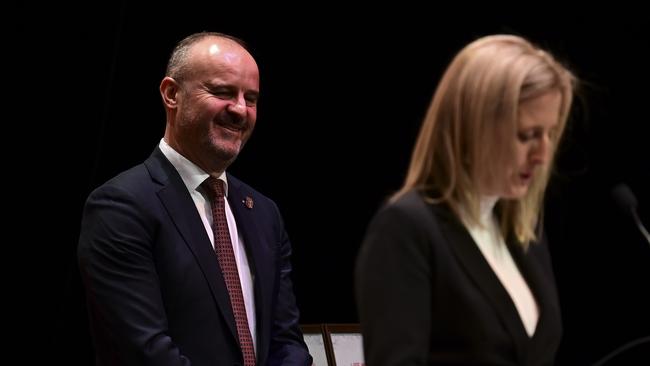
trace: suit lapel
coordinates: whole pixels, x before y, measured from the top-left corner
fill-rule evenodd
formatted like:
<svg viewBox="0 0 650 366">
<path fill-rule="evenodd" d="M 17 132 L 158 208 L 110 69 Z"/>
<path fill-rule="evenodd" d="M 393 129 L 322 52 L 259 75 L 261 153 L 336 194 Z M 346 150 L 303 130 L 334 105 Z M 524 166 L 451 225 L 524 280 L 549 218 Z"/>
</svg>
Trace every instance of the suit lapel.
<svg viewBox="0 0 650 366">
<path fill-rule="evenodd" d="M 546 319 L 548 317 L 553 316 L 559 312 L 559 310 L 551 311 L 553 307 L 557 307 L 557 299 L 553 290 L 547 286 L 549 280 L 544 274 L 543 269 L 538 261 L 532 259 L 534 249 L 532 246 L 537 245 L 532 243 L 529 252 L 525 252 L 520 246 L 514 245 L 510 245 L 510 251 L 522 275 L 525 279 L 533 294 L 538 305 L 539 313 L 538 325 L 533 335 L 533 339 L 545 336 L 550 324 L 554 324 L 556 320 Z"/>
<path fill-rule="evenodd" d="M 526 345 L 528 338 L 524 327 L 520 319 L 516 308 L 511 298 L 473 240 L 470 234 L 455 216 L 446 208 L 436 204 L 434 210 L 438 216 L 443 218 L 441 228 L 452 250 L 462 267 L 487 299 L 492 306 L 516 345 L 517 343 L 518 358 L 521 359 L 521 351 Z"/>
<path fill-rule="evenodd" d="M 237 340 L 236 326 L 226 285 L 218 263 L 217 258 L 193 201 L 179 174 L 157 147 L 153 154 L 145 163 L 153 178 L 159 182 L 163 187 L 157 192 L 160 199 L 185 242 L 197 261 L 208 283 L 213 297 L 225 319 L 232 334 Z"/>
<path fill-rule="evenodd" d="M 256 221 L 268 220 L 268 218 L 262 217 L 259 204 L 256 208 L 252 192 L 248 192 L 244 186 L 229 175 L 228 180 L 228 201 L 238 226 L 239 231 L 242 235 L 253 277 L 256 310 L 258 349 L 258 355 L 265 355 L 268 342 L 265 338 L 266 334 L 270 334 L 271 304 L 274 275 L 273 264 L 276 259 L 276 255 L 271 246 L 278 243 L 266 243 L 262 233 Z"/>
</svg>

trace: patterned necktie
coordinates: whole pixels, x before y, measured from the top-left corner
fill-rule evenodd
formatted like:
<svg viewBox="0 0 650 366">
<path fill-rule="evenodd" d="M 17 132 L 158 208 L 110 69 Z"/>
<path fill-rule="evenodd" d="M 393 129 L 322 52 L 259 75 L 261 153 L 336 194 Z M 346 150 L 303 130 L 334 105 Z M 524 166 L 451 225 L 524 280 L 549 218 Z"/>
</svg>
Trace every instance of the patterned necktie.
<svg viewBox="0 0 650 366">
<path fill-rule="evenodd" d="M 245 366 L 255 366 L 255 355 L 254 348 L 248 322 L 246 310 L 240 281 L 230 236 L 225 212 L 224 183 L 222 180 L 210 177 L 201 184 L 211 199 L 211 204 L 213 220 L 213 224 L 214 242 L 218 260 L 226 284 L 230 299 L 231 306 L 234 314 L 239 341 L 243 353 Z"/>
</svg>

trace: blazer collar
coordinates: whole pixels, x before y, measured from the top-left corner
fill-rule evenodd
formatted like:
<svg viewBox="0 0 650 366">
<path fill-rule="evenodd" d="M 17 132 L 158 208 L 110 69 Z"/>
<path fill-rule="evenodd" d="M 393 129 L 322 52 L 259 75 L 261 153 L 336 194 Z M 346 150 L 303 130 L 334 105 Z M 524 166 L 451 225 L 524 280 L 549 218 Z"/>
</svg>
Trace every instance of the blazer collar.
<svg viewBox="0 0 650 366">
<path fill-rule="evenodd" d="M 236 325 L 229 298 L 227 288 L 211 243 L 192 199 L 182 179 L 171 163 L 167 160 L 157 146 L 150 157 L 145 161 L 145 165 L 149 171 L 153 181 L 161 185 L 157 194 L 177 228 L 206 278 L 213 297 L 224 317 L 233 336 L 237 341 Z"/>
<path fill-rule="evenodd" d="M 524 356 L 521 351 L 526 349 L 530 338 L 527 333 L 512 299 L 480 251 L 467 230 L 446 205 L 430 205 L 436 216 L 441 217 L 441 229 L 460 264 L 465 271 L 492 305 L 517 347 L 514 348 L 520 352 L 518 356 L 521 361 Z M 530 288 L 540 309 L 540 318 L 533 339 L 540 331 L 540 327 L 545 323 L 542 318 L 548 297 L 543 285 L 543 279 L 537 268 L 516 243 L 508 242 L 508 246 L 514 260 Z"/>
<path fill-rule="evenodd" d="M 510 252 L 522 275 L 528 284 L 537 302 L 539 309 L 539 317 L 537 326 L 532 338 L 533 341 L 540 342 L 545 342 L 545 339 L 557 337 L 553 330 L 561 329 L 560 311 L 557 294 L 554 287 L 554 277 L 552 273 L 545 273 L 545 271 L 552 271 L 549 258 L 543 258 L 548 255 L 545 241 L 541 243 L 531 243 L 526 253 L 520 245 L 509 245 Z M 545 259 L 549 259 L 548 263 L 549 268 L 544 268 L 541 262 Z"/>
</svg>

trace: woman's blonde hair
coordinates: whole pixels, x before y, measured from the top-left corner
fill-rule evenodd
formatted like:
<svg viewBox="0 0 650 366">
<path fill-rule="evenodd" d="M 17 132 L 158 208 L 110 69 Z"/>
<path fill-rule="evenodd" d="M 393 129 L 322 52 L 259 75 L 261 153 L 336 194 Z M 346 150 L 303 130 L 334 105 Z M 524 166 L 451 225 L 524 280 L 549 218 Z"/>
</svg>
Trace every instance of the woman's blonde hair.
<svg viewBox="0 0 650 366">
<path fill-rule="evenodd" d="M 395 199 L 408 191 L 418 190 L 432 203 L 445 202 L 459 217 L 461 206 L 471 222 L 478 223 L 480 200 L 478 182 L 485 178 L 491 179 L 502 170 L 501 166 L 513 152 L 517 129 L 519 108 L 521 103 L 551 91 L 559 91 L 561 95 L 561 105 L 557 133 L 551 136 L 552 147 L 556 147 L 564 130 L 573 98 L 575 77 L 551 55 L 518 36 L 508 35 L 493 35 L 480 38 L 463 48 L 455 57 L 446 70 L 435 92 L 421 127 L 403 186 L 391 199 Z M 504 238 L 511 238 L 513 234 L 524 247 L 537 238 L 537 228 L 549 175 L 549 167 L 535 175 L 525 196 L 515 200 L 501 200 L 497 205 L 496 210 Z"/>
</svg>

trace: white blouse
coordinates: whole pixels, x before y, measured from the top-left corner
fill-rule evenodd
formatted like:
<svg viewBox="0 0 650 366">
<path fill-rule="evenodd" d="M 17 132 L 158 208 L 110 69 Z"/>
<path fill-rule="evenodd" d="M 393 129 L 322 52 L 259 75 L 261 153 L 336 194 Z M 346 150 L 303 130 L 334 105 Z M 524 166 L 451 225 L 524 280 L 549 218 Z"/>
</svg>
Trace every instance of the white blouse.
<svg viewBox="0 0 650 366">
<path fill-rule="evenodd" d="M 486 197 L 481 201 L 480 210 L 480 222 L 482 226 L 469 224 L 469 220 L 463 219 L 465 225 L 486 260 L 510 296 L 514 303 L 525 328 L 530 338 L 534 334 L 539 317 L 539 308 L 528 285 L 521 274 L 510 253 L 499 229 L 499 225 L 493 212 L 498 197 Z"/>
</svg>

